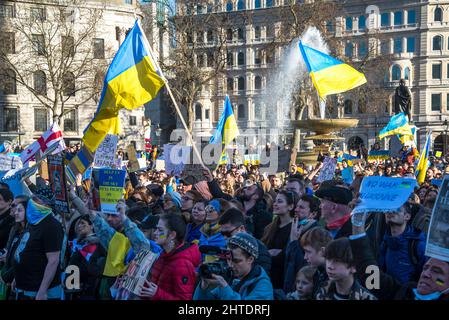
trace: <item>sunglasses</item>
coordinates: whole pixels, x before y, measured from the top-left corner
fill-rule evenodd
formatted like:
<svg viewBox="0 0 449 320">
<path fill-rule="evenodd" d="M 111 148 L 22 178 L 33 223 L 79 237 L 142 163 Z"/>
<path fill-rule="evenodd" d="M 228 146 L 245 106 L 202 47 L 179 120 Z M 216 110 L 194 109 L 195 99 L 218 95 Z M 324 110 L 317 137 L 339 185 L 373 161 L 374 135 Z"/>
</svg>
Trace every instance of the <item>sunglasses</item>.
<svg viewBox="0 0 449 320">
<path fill-rule="evenodd" d="M 183 195 L 182 200 L 187 201 L 193 201 L 193 199 L 189 197 L 185 196 L 184 197 Z"/>
</svg>

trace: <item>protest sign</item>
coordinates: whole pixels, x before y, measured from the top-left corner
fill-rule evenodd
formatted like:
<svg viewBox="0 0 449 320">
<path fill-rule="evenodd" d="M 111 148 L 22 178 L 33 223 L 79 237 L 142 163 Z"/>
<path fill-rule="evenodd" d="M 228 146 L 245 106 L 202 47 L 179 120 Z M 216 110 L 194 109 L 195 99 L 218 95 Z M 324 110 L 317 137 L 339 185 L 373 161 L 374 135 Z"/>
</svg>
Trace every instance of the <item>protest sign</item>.
<svg viewBox="0 0 449 320">
<path fill-rule="evenodd" d="M 165 160 L 161 159 L 156 159 L 155 171 L 156 170 L 158 171 L 165 170 Z"/>
<path fill-rule="evenodd" d="M 348 184 L 352 184 L 353 180 L 353 176 L 354 172 L 353 171 L 353 167 L 347 167 L 343 169 L 341 174 L 343 179 L 344 183 Z"/>
<path fill-rule="evenodd" d="M 128 145 L 127 149 L 128 159 L 128 168 L 130 172 L 140 171 L 140 166 L 136 156 L 136 151 L 133 145 L 131 144 L 132 145 Z"/>
<path fill-rule="evenodd" d="M 394 178 L 379 176 L 368 176 L 363 179 L 360 191 L 360 195 L 361 203 L 354 209 L 353 213 L 366 212 L 393 212 L 399 210 L 401 206 L 405 203 L 414 190 L 414 188 L 417 184 L 416 180 L 412 178 Z"/>
<path fill-rule="evenodd" d="M 118 136 L 116 135 L 107 134 L 106 136 L 97 149 L 95 154 L 94 167 L 106 167 L 110 168 L 114 167 L 115 163 L 115 156 L 117 148 L 118 142 Z"/>
<path fill-rule="evenodd" d="M 19 195 L 24 195 L 31 196 L 32 194 L 27 185 L 22 180 L 34 174 L 37 170 L 37 166 L 34 166 L 30 168 L 15 169 L 7 171 L 0 172 L 0 181 L 6 183 L 15 197 Z"/>
<path fill-rule="evenodd" d="M 243 164 L 246 166 L 249 164 L 254 165 L 259 165 L 260 163 L 260 155 L 258 154 L 246 154 L 248 155 L 244 155 L 244 160 Z"/>
<path fill-rule="evenodd" d="M 165 144 L 164 147 L 165 170 L 167 174 L 179 176 L 182 172 L 184 168 L 185 164 L 190 163 L 191 153 L 191 146 L 183 146 L 171 144 Z"/>
<path fill-rule="evenodd" d="M 101 211 L 108 213 L 116 213 L 116 207 L 118 200 L 122 199 L 125 182 L 126 172 L 125 170 L 115 169 L 110 169 L 102 168 L 98 170 L 99 175 L 98 176 L 100 197 Z"/>
<path fill-rule="evenodd" d="M 337 159 L 329 157 L 325 157 L 324 161 L 323 162 L 323 166 L 320 172 L 319 176 L 317 180 L 318 183 L 321 183 L 325 181 L 332 180 L 334 176 L 335 171 L 337 164 Z"/>
<path fill-rule="evenodd" d="M 6 154 L 0 154 L 0 171 L 6 171 L 16 169 L 21 169 L 23 166 L 21 159 L 17 156 L 10 156 Z"/>
<path fill-rule="evenodd" d="M 368 161 L 376 161 L 385 160 L 390 158 L 390 151 L 386 150 L 373 150 L 369 152 L 368 157 Z"/>
<path fill-rule="evenodd" d="M 48 181 L 49 180 L 49 176 L 48 173 L 49 173 L 47 160 L 44 160 L 40 163 L 39 168 L 39 173 L 40 177 Z"/>
<path fill-rule="evenodd" d="M 434 206 L 430 222 L 425 255 L 431 257 L 449 262 L 449 176 L 446 176 L 443 180 Z"/>
<path fill-rule="evenodd" d="M 53 155 L 48 155 L 47 157 L 48 165 L 47 163 L 48 170 L 48 174 L 51 187 L 53 193 L 55 198 L 55 207 L 56 211 L 63 213 L 70 213 L 70 208 L 68 198 L 68 194 L 66 188 L 66 180 L 64 166 L 65 156 L 61 153 Z"/>
<path fill-rule="evenodd" d="M 206 180 L 206 179 L 203 174 L 203 170 L 204 170 L 203 166 L 200 164 L 186 164 L 184 167 L 184 172 L 183 170 L 182 176 L 183 180 L 188 184 L 194 184 L 200 181 L 202 181 Z"/>
<path fill-rule="evenodd" d="M 261 170 L 261 172 L 266 172 L 270 174 L 274 174 L 276 173 L 290 171 L 290 166 L 292 155 L 292 150 L 275 150 L 270 152 L 269 156 L 266 152 L 262 152 L 259 158 L 260 164 L 260 168 L 268 168 L 268 170 Z"/>
<path fill-rule="evenodd" d="M 442 152 L 440 151 L 436 151 L 435 153 L 435 157 L 440 158 L 442 156 Z"/>
</svg>

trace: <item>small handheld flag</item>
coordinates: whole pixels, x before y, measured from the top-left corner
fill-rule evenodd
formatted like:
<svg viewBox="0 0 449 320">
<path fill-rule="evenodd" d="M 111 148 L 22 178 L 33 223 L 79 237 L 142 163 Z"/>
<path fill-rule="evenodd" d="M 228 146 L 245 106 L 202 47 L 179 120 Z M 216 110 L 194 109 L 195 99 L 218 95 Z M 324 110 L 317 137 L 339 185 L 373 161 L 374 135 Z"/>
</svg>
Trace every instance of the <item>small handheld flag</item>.
<svg viewBox="0 0 449 320">
<path fill-rule="evenodd" d="M 425 180 L 429 161 L 428 162 L 430 146 L 431 138 L 431 131 L 430 131 L 427 137 L 426 142 L 423 149 L 417 166 L 416 167 L 415 175 L 416 175 L 418 184 L 422 184 Z"/>
</svg>

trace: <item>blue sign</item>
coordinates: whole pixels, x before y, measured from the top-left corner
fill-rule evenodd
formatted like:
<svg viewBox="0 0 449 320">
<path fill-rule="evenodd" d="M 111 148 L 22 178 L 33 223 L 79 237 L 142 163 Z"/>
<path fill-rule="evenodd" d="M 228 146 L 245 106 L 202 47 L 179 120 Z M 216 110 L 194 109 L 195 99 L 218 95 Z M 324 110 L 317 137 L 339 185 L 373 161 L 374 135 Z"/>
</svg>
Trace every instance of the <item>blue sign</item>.
<svg viewBox="0 0 449 320">
<path fill-rule="evenodd" d="M 126 171 L 124 170 L 104 168 L 105 169 L 99 169 L 99 187 L 100 195 L 101 211 L 108 213 L 116 213 L 116 207 L 118 200 L 123 199 L 124 184 L 125 186 Z"/>
</svg>

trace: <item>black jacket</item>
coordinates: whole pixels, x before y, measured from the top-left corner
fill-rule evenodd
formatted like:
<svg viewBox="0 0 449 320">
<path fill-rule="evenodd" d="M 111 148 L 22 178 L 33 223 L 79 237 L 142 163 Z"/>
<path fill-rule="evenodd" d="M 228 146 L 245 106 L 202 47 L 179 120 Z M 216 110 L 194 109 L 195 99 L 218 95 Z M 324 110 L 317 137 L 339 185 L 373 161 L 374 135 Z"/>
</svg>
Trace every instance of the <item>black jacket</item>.
<svg viewBox="0 0 449 320">
<path fill-rule="evenodd" d="M 220 187 L 217 180 L 214 179 L 210 182 L 208 182 L 208 187 L 210 192 L 214 199 L 216 198 L 220 198 L 224 199 L 228 201 L 232 200 L 233 198 L 232 196 L 228 194 L 223 192 Z"/>
<path fill-rule="evenodd" d="M 259 265 L 264 269 L 268 276 L 270 276 L 271 268 L 272 258 L 267 248 L 263 242 L 259 240 L 257 240 L 258 244 L 258 250 L 259 254 L 257 259 L 256 259 L 255 263 Z"/>
<path fill-rule="evenodd" d="M 0 249 L 2 249 L 6 247 L 10 233 L 11 229 L 13 226 L 15 222 L 14 218 L 10 215 L 10 210 L 9 208 L 6 212 L 0 215 Z"/>
<path fill-rule="evenodd" d="M 245 226 L 247 231 L 251 234 L 257 239 L 261 239 L 264 233 L 265 227 L 272 222 L 273 218 L 272 213 L 267 210 L 267 206 L 266 201 L 262 199 L 257 201 L 255 205 L 250 210 L 246 212 L 246 219 Z"/>
</svg>

